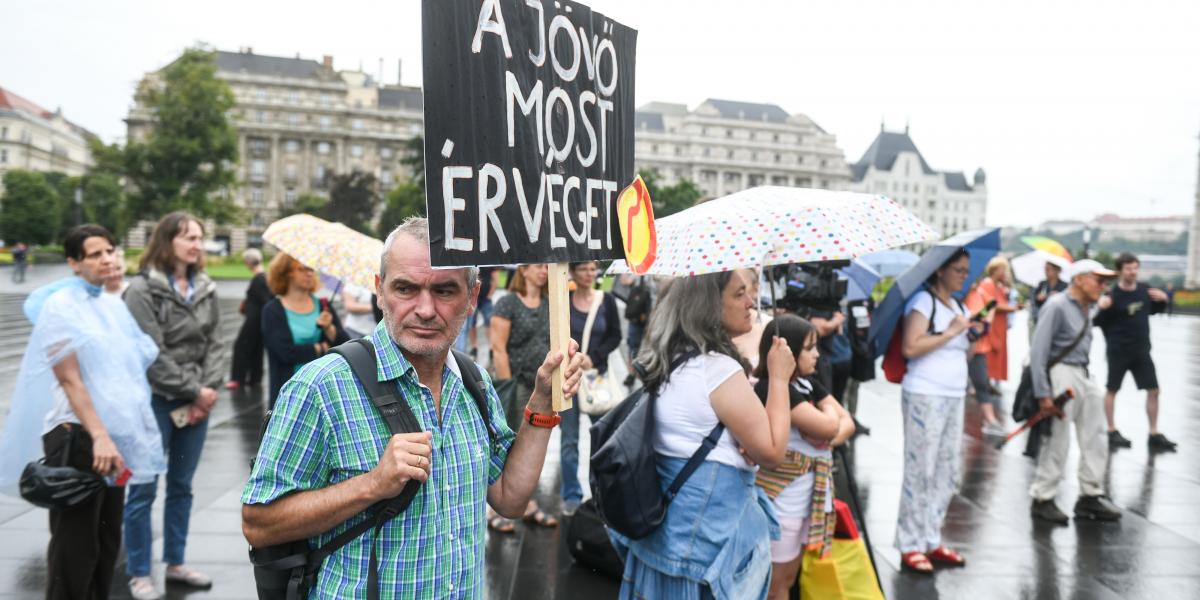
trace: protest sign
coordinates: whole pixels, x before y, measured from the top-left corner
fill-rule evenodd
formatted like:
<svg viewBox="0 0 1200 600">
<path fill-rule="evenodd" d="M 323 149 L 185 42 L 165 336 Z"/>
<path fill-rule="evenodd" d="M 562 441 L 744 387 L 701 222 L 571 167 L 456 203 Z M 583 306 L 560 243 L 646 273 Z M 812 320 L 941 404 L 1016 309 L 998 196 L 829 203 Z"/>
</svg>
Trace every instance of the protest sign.
<svg viewBox="0 0 1200 600">
<path fill-rule="evenodd" d="M 623 258 L 616 209 L 617 195 L 634 179 L 634 78 L 636 31 L 574 2 L 546 0 L 424 0 L 423 5 L 425 156 L 432 261 L 435 266 L 457 266 L 563 262 Z"/>
</svg>

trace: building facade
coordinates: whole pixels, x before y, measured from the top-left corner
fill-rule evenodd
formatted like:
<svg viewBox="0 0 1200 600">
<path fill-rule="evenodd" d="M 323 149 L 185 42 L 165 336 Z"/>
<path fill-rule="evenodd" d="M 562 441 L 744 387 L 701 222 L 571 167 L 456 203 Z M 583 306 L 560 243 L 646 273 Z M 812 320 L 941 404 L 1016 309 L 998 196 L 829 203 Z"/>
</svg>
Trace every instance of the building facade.
<svg viewBox="0 0 1200 600">
<path fill-rule="evenodd" d="M 87 139 L 92 135 L 81 127 L 67 120 L 60 110 L 50 111 L 0 86 L 0 193 L 3 192 L 2 176 L 9 171 L 18 169 L 45 172 L 61 172 L 71 176 L 82 176 L 91 164 L 91 157 Z"/>
<path fill-rule="evenodd" d="M 761 185 L 771 185 L 844 190 L 850 181 L 850 171 L 835 136 L 826 132 L 805 115 L 788 113 L 777 105 L 708 99 L 692 110 L 681 104 L 655 102 L 640 107 L 636 113 L 635 136 L 635 161 L 638 169 L 656 171 L 667 186 L 688 178 L 700 188 L 705 198 L 717 197 Z"/>
<path fill-rule="evenodd" d="M 1106 213 L 1095 218 L 1089 223 L 1089 227 L 1097 237 L 1096 240 L 1123 240 L 1133 242 L 1167 241 L 1174 240 L 1188 233 L 1192 219 L 1187 215 L 1154 217 L 1123 217 L 1110 213 Z"/>
<path fill-rule="evenodd" d="M 1188 288 L 1200 288 L 1200 160 L 1198 163 L 1197 186 L 1195 197 L 1194 214 L 1192 219 L 1188 243 L 1187 265 L 1185 283 Z"/>
<path fill-rule="evenodd" d="M 422 92 L 419 88 L 381 84 L 363 71 L 335 71 L 331 55 L 321 61 L 260 55 L 247 48 L 237 52 L 216 51 L 217 77 L 229 83 L 237 103 L 229 116 L 238 133 L 240 165 L 239 187 L 232 191 L 247 217 L 245 226 L 216 227 L 215 235 L 235 252 L 258 243 L 262 230 L 304 194 L 327 196 L 332 176 L 357 170 L 375 175 L 383 194 L 393 188 L 400 179 L 412 176 L 402 161 L 408 154 L 406 143 L 423 132 Z M 127 119 L 129 140 L 143 139 L 153 125 L 152 114 L 144 107 L 135 105 Z M 144 224 L 131 230 L 129 244 L 136 247 L 147 231 Z"/>
<path fill-rule="evenodd" d="M 909 136 L 907 126 L 903 133 L 885 131 L 881 126 L 880 133 L 858 162 L 850 166 L 852 173 L 851 190 L 886 195 L 903 205 L 945 237 L 964 231 L 984 227 L 986 223 L 987 201 L 986 176 L 982 168 L 977 169 L 970 183 L 962 172 L 943 172 L 932 169 Z"/>
</svg>

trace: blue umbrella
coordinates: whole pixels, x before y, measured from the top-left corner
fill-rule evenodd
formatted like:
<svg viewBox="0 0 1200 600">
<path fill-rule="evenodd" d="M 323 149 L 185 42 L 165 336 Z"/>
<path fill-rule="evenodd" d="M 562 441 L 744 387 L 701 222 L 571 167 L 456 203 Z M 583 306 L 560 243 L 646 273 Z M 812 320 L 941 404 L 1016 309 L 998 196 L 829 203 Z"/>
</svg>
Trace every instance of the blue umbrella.
<svg viewBox="0 0 1200 600">
<path fill-rule="evenodd" d="M 848 280 L 847 293 L 847 300 L 851 302 L 863 300 L 869 297 L 875 285 L 882 277 L 869 265 L 859 259 L 855 259 L 846 267 L 837 271 Z"/>
<path fill-rule="evenodd" d="M 920 260 L 920 256 L 915 253 L 905 250 L 883 250 L 862 255 L 858 259 L 872 268 L 882 276 L 898 276 L 913 266 Z"/>
<path fill-rule="evenodd" d="M 885 353 L 897 324 L 910 297 L 923 288 L 926 281 L 944 262 L 960 248 L 966 248 L 969 253 L 969 273 L 963 288 L 955 292 L 955 296 L 961 298 L 969 288 L 969 284 L 977 279 L 990 259 L 1000 251 L 1000 231 L 997 227 L 964 232 L 936 244 L 923 254 L 918 263 L 899 276 L 873 314 L 867 342 L 876 358 Z"/>
</svg>

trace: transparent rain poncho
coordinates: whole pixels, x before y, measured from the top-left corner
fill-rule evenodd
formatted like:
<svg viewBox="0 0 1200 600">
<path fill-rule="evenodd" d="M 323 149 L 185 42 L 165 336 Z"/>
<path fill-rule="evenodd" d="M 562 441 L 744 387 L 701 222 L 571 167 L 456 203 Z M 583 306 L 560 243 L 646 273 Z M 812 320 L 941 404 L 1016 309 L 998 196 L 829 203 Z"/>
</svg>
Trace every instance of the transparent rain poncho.
<svg viewBox="0 0 1200 600">
<path fill-rule="evenodd" d="M 54 407 L 57 382 L 53 367 L 73 354 L 77 357 L 82 378 L 96 412 L 132 474 L 130 483 L 147 483 L 167 469 L 160 432 L 150 404 L 151 392 L 145 372 L 159 352 L 152 338 L 143 333 L 122 301 L 77 277 L 71 277 L 36 290 L 26 302 L 25 312 L 34 325 L 22 362 L 0 443 L 0 492 L 16 495 L 19 476 L 27 463 L 43 456 L 42 436 L 47 415 Z"/>
</svg>

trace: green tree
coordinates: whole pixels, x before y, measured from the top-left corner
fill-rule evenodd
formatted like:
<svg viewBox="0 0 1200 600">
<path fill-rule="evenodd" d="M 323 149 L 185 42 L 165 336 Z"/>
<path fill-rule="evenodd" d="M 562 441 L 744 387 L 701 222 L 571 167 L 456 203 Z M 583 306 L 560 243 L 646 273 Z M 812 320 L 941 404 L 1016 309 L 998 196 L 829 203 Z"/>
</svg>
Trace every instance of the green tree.
<svg viewBox="0 0 1200 600">
<path fill-rule="evenodd" d="M 379 239 L 383 239 L 397 226 L 410 216 L 426 216 L 426 199 L 423 187 L 414 182 L 410 181 L 401 183 L 386 195 L 384 208 L 377 229 Z"/>
<path fill-rule="evenodd" d="M 324 218 L 329 201 L 327 198 L 313 194 L 302 194 L 297 199 L 295 203 L 291 206 L 286 206 L 281 209 L 280 218 L 296 214 L 307 214 Z"/>
<path fill-rule="evenodd" d="M 107 229 L 119 238 L 123 238 L 127 225 L 124 212 L 125 196 L 118 177 L 110 173 L 96 172 L 83 176 L 82 181 L 82 203 L 83 221 L 98 224 Z"/>
<path fill-rule="evenodd" d="M 671 186 L 663 186 L 658 172 L 654 170 L 643 170 L 639 172 L 650 194 L 656 218 L 665 217 L 695 205 L 702 195 L 700 189 L 691 181 L 685 178 Z"/>
<path fill-rule="evenodd" d="M 154 114 L 154 125 L 144 141 L 130 141 L 124 151 L 125 172 L 135 191 L 128 200 L 131 217 L 156 219 L 168 211 L 182 209 L 223 222 L 237 218 L 240 214 L 229 195 L 215 193 L 235 185 L 235 166 L 238 160 L 237 134 L 225 115 L 235 106 L 234 96 L 228 84 L 217 78 L 213 52 L 198 47 L 187 50 L 175 61 L 160 72 L 158 77 L 145 80 L 137 91 L 137 100 Z"/>
<path fill-rule="evenodd" d="M 47 244 L 55 241 L 60 221 L 58 195 L 42 173 L 22 170 L 15 170 L 5 173 L 3 180 L 5 192 L 0 201 L 0 237 L 10 244 L 20 241 L 32 244 Z"/>
<path fill-rule="evenodd" d="M 355 170 L 348 174 L 334 175 L 331 179 L 330 197 L 322 216 L 328 220 L 339 222 L 355 230 L 368 235 L 374 233 L 370 226 L 377 206 L 380 200 L 375 175 Z"/>
<path fill-rule="evenodd" d="M 406 151 L 405 156 L 400 159 L 401 164 L 407 166 L 411 173 L 411 181 L 423 189 L 425 188 L 425 178 L 424 141 L 423 136 L 417 135 L 404 143 Z"/>
</svg>

